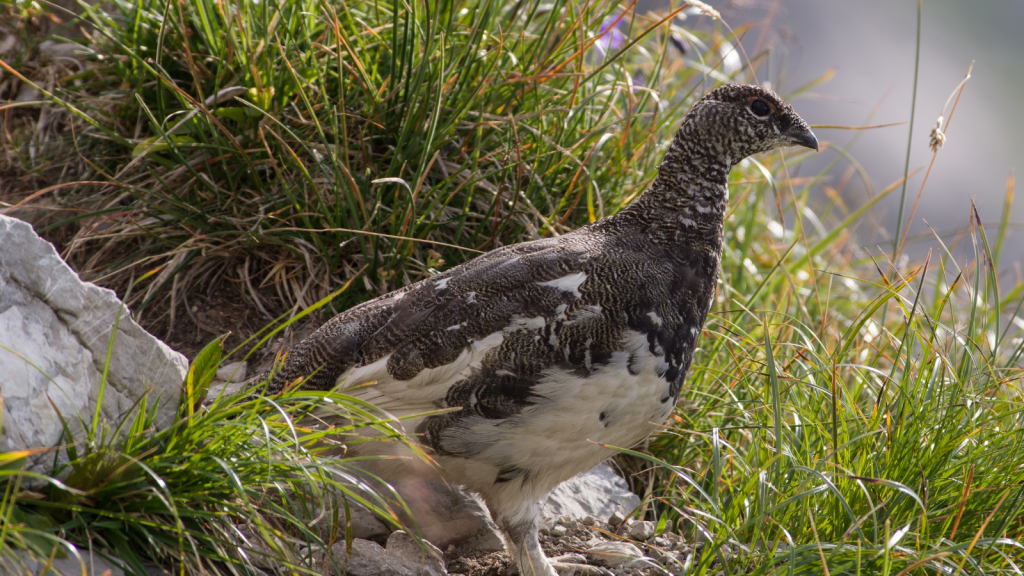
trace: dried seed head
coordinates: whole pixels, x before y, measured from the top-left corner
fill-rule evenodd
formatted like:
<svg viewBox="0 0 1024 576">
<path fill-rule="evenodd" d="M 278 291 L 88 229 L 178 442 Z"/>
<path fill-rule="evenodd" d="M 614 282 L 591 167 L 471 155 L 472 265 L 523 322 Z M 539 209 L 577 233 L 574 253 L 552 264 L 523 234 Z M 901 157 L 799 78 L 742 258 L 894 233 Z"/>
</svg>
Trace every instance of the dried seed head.
<svg viewBox="0 0 1024 576">
<path fill-rule="evenodd" d="M 946 138 L 941 128 L 943 120 L 943 116 L 940 116 L 937 121 L 935 128 L 931 131 L 929 145 L 934 154 L 944 145 Z"/>
<path fill-rule="evenodd" d="M 718 20 L 722 19 L 720 13 L 705 2 L 698 0 L 692 0 L 687 3 L 698 10 L 702 13 L 714 19 Z"/>
</svg>

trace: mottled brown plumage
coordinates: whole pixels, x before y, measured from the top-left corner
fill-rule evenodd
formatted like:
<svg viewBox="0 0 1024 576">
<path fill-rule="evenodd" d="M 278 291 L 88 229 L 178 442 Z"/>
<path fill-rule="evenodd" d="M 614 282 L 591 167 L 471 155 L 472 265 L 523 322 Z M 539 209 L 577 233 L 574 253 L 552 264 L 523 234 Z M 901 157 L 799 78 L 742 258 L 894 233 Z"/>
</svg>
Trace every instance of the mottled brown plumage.
<svg viewBox="0 0 1024 576">
<path fill-rule="evenodd" d="M 285 384 L 307 376 L 306 388 L 323 389 L 377 382 L 353 392 L 400 417 L 443 407 L 459 410 L 409 422 L 440 465 L 445 479 L 481 493 L 506 536 L 509 549 L 524 574 L 552 576 L 555 570 L 541 552 L 536 535 L 536 503 L 557 484 L 607 458 L 611 453 L 594 442 L 630 447 L 648 436 L 669 414 L 678 397 L 714 294 L 722 250 L 724 216 L 728 199 L 727 178 L 731 167 L 747 156 L 785 145 L 818 146 L 807 124 L 773 92 L 756 86 L 728 85 L 716 89 L 697 102 L 684 119 L 650 188 L 623 211 L 566 235 L 497 249 L 466 264 L 345 311 L 294 348 L 279 371 L 269 377 L 266 393 L 278 392 Z"/>
</svg>

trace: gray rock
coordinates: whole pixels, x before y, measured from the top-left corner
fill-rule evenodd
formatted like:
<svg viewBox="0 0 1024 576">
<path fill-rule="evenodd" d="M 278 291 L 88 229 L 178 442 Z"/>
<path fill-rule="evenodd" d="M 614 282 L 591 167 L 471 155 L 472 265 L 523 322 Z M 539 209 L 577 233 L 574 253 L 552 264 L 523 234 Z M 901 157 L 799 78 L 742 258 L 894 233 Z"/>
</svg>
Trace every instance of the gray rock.
<svg viewBox="0 0 1024 576">
<path fill-rule="evenodd" d="M 630 526 L 627 533 L 630 538 L 640 541 L 645 541 L 651 538 L 656 531 L 656 523 L 649 521 L 639 521 Z"/>
<path fill-rule="evenodd" d="M 246 382 L 226 382 L 215 380 L 211 384 L 207 393 L 206 402 L 211 402 L 219 396 L 228 396 L 240 391 L 245 387 Z"/>
<path fill-rule="evenodd" d="M 14 34 L 9 34 L 3 38 L 0 42 L 0 56 L 2 56 L 8 52 L 18 44 L 18 37 Z"/>
<path fill-rule="evenodd" d="M 615 512 L 630 512 L 640 505 L 640 498 L 629 491 L 625 480 L 618 476 L 608 464 L 601 464 L 590 471 L 570 479 L 555 488 L 541 506 L 544 517 L 570 516 L 573 520 L 582 520 L 588 515 L 606 519 Z"/>
<path fill-rule="evenodd" d="M 558 525 L 550 530 L 550 535 L 556 538 L 560 538 L 566 535 L 567 531 L 568 531 L 566 527 L 562 525 Z"/>
<path fill-rule="evenodd" d="M 422 566 L 430 576 L 442 576 L 447 574 L 443 555 L 441 551 L 427 541 L 419 542 L 406 532 L 402 530 L 398 530 L 390 535 L 387 540 L 386 547 L 387 552 L 405 560 Z"/>
<path fill-rule="evenodd" d="M 649 556 L 663 566 L 671 566 L 676 560 L 671 551 L 652 547 L 648 551 Z"/>
<path fill-rule="evenodd" d="M 82 59 L 86 57 L 89 51 L 85 46 L 75 43 L 68 43 L 51 41 L 47 40 L 39 44 L 38 49 L 41 57 L 45 60 L 49 60 L 57 58 L 73 58 Z"/>
<path fill-rule="evenodd" d="M 683 538 L 678 534 L 670 531 L 666 531 L 666 532 L 659 536 L 672 543 L 682 542 Z"/>
<path fill-rule="evenodd" d="M 63 558 L 54 558 L 50 566 L 47 576 L 118 576 L 125 576 L 124 571 L 117 565 L 105 559 L 98 554 L 92 554 L 87 550 L 79 550 L 79 558 L 70 553 Z M 17 551 L 10 554 L 0 555 L 0 575 L 22 576 L 35 575 L 41 574 L 46 562 L 45 558 L 40 561 L 24 551 Z"/>
<path fill-rule="evenodd" d="M 247 362 L 243 361 L 221 364 L 216 373 L 216 380 L 228 383 L 240 383 L 245 380 L 247 373 Z"/>
<path fill-rule="evenodd" d="M 641 557 L 643 558 L 632 559 L 622 565 L 623 568 L 645 571 L 663 574 L 668 574 L 668 571 L 654 560 L 647 557 Z"/>
<path fill-rule="evenodd" d="M 426 565 L 417 563 L 411 562 L 399 556 L 391 554 L 384 548 L 374 542 L 361 539 L 353 539 L 351 554 L 346 549 L 346 543 L 342 541 L 332 545 L 333 566 L 328 563 L 328 573 L 349 576 L 437 576 Z"/>
<path fill-rule="evenodd" d="M 388 526 L 367 509 L 354 502 L 350 502 L 348 520 L 351 521 L 353 538 L 372 539 L 381 538 L 388 535 L 391 530 Z M 341 535 L 345 533 L 345 519 L 343 508 L 339 514 Z"/>
<path fill-rule="evenodd" d="M 77 416 L 90 423 L 99 398 L 100 385 L 112 332 L 117 323 L 101 410 L 102 418 L 115 427 L 148 390 L 147 410 L 158 404 L 156 426 L 167 426 L 175 416 L 181 385 L 187 372 L 188 360 L 142 329 L 112 291 L 82 281 L 60 257 L 50 243 L 40 238 L 26 222 L 0 215 L 0 359 L 0 395 L 3 399 L 3 429 L 0 435 L 0 452 L 55 447 L 60 441 L 62 430 L 58 410 L 78 436 L 81 432 Z M 51 452 L 29 458 L 29 470 L 45 473 L 54 459 Z"/>
<path fill-rule="evenodd" d="M 609 541 L 600 543 L 583 550 L 590 562 L 596 565 L 614 568 L 644 557 L 640 549 L 631 543 L 618 541 Z"/>
<path fill-rule="evenodd" d="M 613 526 L 616 527 L 620 525 L 625 521 L 625 517 L 623 513 L 619 511 L 615 511 L 610 515 L 608 519 L 608 523 Z"/>
<path fill-rule="evenodd" d="M 16 102 L 29 102 L 39 100 L 41 97 L 41 93 L 38 89 L 27 83 L 22 83 L 19 89 L 19 91 L 15 99 Z"/>
</svg>

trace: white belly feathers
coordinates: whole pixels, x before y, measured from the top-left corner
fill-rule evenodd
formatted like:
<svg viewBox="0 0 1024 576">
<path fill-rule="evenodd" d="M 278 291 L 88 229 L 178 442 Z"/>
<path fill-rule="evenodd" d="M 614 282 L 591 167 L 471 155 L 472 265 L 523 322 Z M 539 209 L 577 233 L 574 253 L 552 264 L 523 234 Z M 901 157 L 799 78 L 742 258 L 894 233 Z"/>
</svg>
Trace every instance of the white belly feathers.
<svg viewBox="0 0 1024 576">
<path fill-rule="evenodd" d="M 650 353 L 646 334 L 630 331 L 625 336 L 624 351 L 613 352 L 610 362 L 595 368 L 589 375 L 559 367 L 547 369 L 532 390 L 535 403 L 513 416 L 503 419 L 470 418 L 459 441 L 473 446 L 482 461 L 501 466 L 518 466 L 535 470 L 546 470 L 545 476 L 564 479 L 601 462 L 612 453 L 600 444 L 626 448 L 634 446 L 653 433 L 672 411 L 674 404 L 669 396 L 670 383 L 663 378 L 667 365 L 664 357 Z M 422 371 L 410 380 L 397 381 L 386 372 L 387 356 L 365 366 L 350 368 L 338 379 L 348 394 L 371 403 L 399 418 L 438 409 L 450 387 L 479 367 L 486 353 L 504 342 L 504 330 L 474 342 L 452 363 Z M 534 319 L 518 319 L 505 330 L 515 330 L 532 327 Z"/>
<path fill-rule="evenodd" d="M 674 404 L 668 392 L 670 384 L 660 375 L 664 373 L 664 358 L 649 353 L 645 334 L 631 332 L 627 339 L 633 352 L 633 372 L 629 368 L 631 352 L 614 352 L 611 361 L 586 376 L 559 368 L 549 369 L 534 388 L 536 403 L 514 416 L 501 420 L 475 419 L 469 425 L 464 441 L 478 448 L 481 460 L 534 470 L 542 470 L 557 482 L 596 465 L 611 455 L 612 451 L 601 444 L 624 448 L 635 446 L 656 430 L 670 414 Z"/>
</svg>

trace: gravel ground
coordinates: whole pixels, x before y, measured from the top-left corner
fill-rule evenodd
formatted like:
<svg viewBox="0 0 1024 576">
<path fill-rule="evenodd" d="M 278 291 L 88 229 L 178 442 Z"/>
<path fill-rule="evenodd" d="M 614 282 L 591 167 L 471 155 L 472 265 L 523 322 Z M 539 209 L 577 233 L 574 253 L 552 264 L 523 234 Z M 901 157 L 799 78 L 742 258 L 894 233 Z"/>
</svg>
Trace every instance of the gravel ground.
<svg viewBox="0 0 1024 576">
<path fill-rule="evenodd" d="M 545 553 L 550 558 L 574 554 L 573 562 L 603 568 L 603 572 L 593 571 L 610 576 L 643 576 L 659 574 L 682 574 L 688 561 L 693 562 L 695 551 L 699 553 L 703 544 L 692 545 L 685 542 L 678 534 L 666 531 L 654 536 L 656 525 L 652 522 L 626 522 L 614 517 L 609 520 L 620 520 L 616 525 L 589 517 L 579 521 L 563 517 L 547 523 L 541 530 L 540 540 Z M 506 553 L 499 552 L 446 556 L 448 574 L 454 576 L 506 576 L 512 563 Z M 731 554 L 725 553 L 727 560 Z"/>
</svg>

